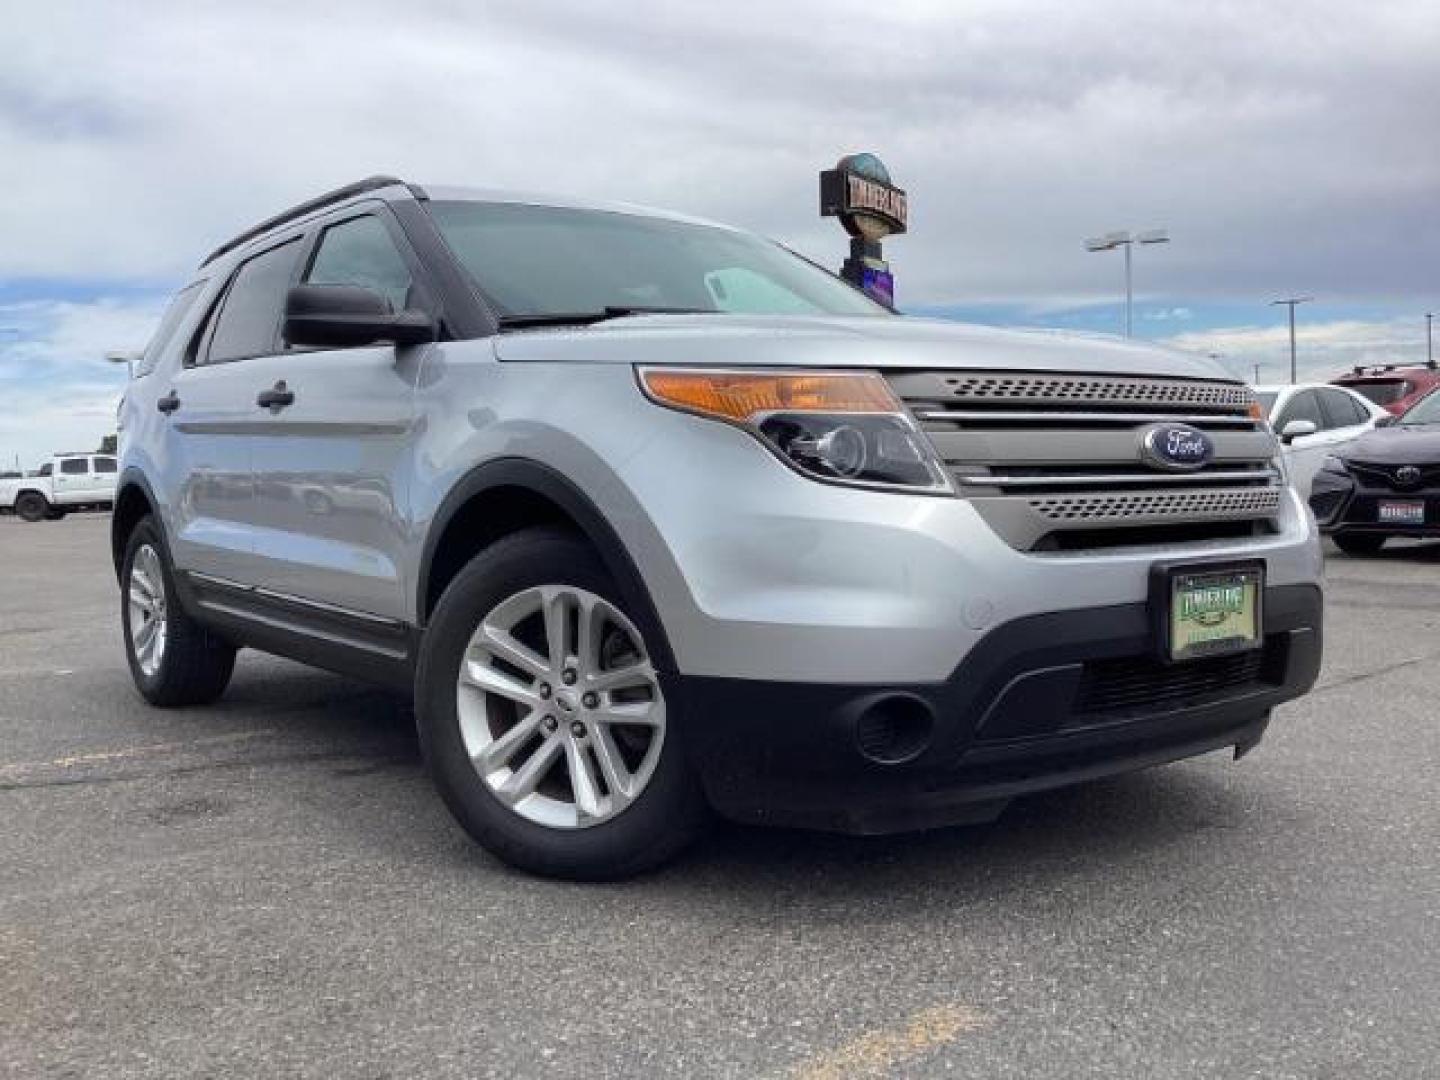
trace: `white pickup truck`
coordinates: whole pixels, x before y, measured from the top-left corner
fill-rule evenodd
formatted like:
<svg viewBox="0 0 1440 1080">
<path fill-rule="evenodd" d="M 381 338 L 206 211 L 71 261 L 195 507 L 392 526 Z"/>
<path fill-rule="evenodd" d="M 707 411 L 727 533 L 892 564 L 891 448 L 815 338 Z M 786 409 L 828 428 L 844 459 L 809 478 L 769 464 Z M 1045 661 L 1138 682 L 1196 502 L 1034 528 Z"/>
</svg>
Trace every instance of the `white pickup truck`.
<svg viewBox="0 0 1440 1080">
<path fill-rule="evenodd" d="M 33 474 L 22 478 L 0 479 L 0 513 L 13 513 L 23 520 L 31 522 L 62 517 L 71 510 L 90 509 L 111 509 L 114 500 L 117 477 L 117 461 L 114 455 L 94 453 L 65 453 L 56 455 Z"/>
</svg>

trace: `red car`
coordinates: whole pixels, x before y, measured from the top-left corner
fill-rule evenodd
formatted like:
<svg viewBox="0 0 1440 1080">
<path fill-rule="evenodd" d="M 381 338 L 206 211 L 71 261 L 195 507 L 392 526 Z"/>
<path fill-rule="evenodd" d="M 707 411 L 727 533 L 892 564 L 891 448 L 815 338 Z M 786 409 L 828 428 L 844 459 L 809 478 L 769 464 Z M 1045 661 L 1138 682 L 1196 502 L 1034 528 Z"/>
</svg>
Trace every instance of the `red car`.
<svg viewBox="0 0 1440 1080">
<path fill-rule="evenodd" d="M 1333 384 L 1343 386 L 1357 392 L 1396 416 L 1402 416 L 1412 406 L 1440 384 L 1440 370 L 1426 366 L 1378 365 L 1365 367 L 1355 367 L 1350 373 L 1331 380 Z"/>
</svg>

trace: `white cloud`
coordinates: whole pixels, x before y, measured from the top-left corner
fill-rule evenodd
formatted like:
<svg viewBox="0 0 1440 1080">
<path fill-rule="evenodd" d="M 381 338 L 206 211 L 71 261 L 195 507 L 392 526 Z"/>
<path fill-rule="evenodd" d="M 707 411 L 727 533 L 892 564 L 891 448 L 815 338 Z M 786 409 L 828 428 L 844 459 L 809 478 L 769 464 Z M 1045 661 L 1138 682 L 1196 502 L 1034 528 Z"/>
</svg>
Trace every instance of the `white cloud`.
<svg viewBox="0 0 1440 1080">
<path fill-rule="evenodd" d="M 1107 229 L 1169 226 L 1174 244 L 1136 256 L 1146 286 L 1187 301 L 1300 289 L 1337 298 L 1417 297 L 1430 287 L 1440 235 L 1432 194 L 1440 185 L 1440 143 L 1425 137 L 1440 90 L 1440 10 L 1429 0 L 1358 6 L 1347 0 L 1269 4 L 1262 19 L 1250 3 L 1189 4 L 1126 0 L 887 4 L 882 15 L 859 1 L 598 4 L 508 0 L 481 5 L 352 3 L 340 19 L 331 4 L 27 5 L 11 17 L 5 70 L 0 72 L 0 161 L 23 163 L 0 208 L 0 274 L 173 279 L 215 243 L 254 220 L 322 188 L 380 169 L 423 179 L 585 192 L 677 207 L 754 226 L 837 263 L 845 245 L 837 227 L 816 217 L 816 172 L 844 150 L 876 149 L 912 191 L 913 232 L 888 246 L 907 302 L 1024 302 L 1055 295 L 1101 296 L 1113 290 L 1114 262 L 1081 251 L 1081 238 Z"/>
<path fill-rule="evenodd" d="M 1297 372 L 1301 381 L 1326 381 L 1358 365 L 1401 364 L 1424 364 L 1426 355 L 1424 319 L 1384 321 L 1343 320 L 1297 324 L 1296 339 Z M 1272 326 L 1245 326 L 1186 332 L 1166 339 L 1166 344 L 1191 351 L 1219 355 L 1223 363 L 1248 380 L 1254 377 L 1254 365 L 1260 365 L 1262 382 L 1288 381 L 1289 373 L 1289 333 L 1287 324 Z"/>
</svg>

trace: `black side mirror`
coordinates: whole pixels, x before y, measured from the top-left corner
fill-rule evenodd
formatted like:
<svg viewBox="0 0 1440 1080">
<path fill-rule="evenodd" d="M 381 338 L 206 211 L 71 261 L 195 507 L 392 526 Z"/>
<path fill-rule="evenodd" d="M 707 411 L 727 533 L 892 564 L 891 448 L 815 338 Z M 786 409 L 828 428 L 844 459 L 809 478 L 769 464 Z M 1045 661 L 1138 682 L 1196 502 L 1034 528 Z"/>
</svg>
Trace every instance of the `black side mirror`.
<svg viewBox="0 0 1440 1080">
<path fill-rule="evenodd" d="M 293 286 L 287 294 L 283 333 L 289 345 L 351 347 L 383 342 L 405 345 L 434 341 L 438 335 L 435 320 L 426 312 L 414 308 L 396 313 L 387 298 L 372 289 L 349 285 L 306 285 Z"/>
<path fill-rule="evenodd" d="M 1387 415 L 1376 419 L 1374 425 L 1377 428 L 1385 428 L 1393 426 L 1398 423 L 1399 418 L 1393 414 L 1387 414 Z"/>
</svg>

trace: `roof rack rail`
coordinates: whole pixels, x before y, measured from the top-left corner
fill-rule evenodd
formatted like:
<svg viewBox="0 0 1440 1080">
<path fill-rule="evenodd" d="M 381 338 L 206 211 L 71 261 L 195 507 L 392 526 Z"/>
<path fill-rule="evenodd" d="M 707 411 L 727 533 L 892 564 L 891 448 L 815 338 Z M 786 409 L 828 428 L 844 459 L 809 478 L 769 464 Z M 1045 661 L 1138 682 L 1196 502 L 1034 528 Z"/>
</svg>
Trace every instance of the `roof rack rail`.
<svg viewBox="0 0 1440 1080">
<path fill-rule="evenodd" d="M 267 219 L 231 239 L 210 253 L 199 265 L 203 268 L 221 256 L 247 242 L 287 222 L 334 203 L 368 192 L 398 185 L 408 186 L 415 195 L 423 197 L 423 192 L 418 188 L 396 177 L 385 175 L 374 175 L 321 194 Z"/>
</svg>

